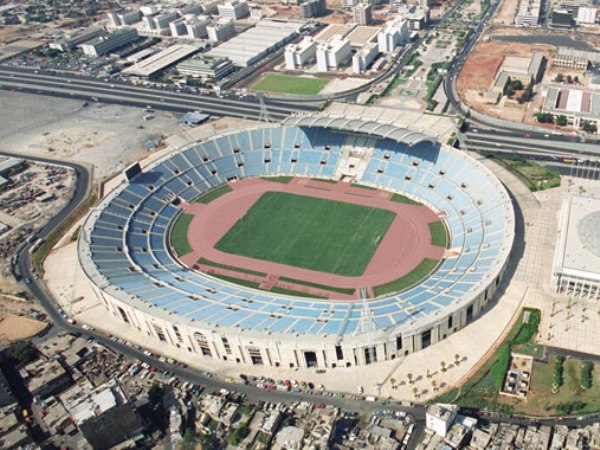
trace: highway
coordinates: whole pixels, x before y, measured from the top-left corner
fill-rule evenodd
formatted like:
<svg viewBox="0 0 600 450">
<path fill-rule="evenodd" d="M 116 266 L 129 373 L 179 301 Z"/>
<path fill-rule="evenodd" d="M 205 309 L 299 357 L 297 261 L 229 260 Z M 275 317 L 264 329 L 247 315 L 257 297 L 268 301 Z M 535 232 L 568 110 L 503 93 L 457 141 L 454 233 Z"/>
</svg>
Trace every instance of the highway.
<svg viewBox="0 0 600 450">
<path fill-rule="evenodd" d="M 207 114 L 218 116 L 228 116 L 258 120 L 261 114 L 260 98 L 252 94 L 242 97 L 229 94 L 220 96 L 203 94 L 194 94 L 146 87 L 110 80 L 106 81 L 94 78 L 47 72 L 29 68 L 21 68 L 10 66 L 0 66 L 0 88 L 54 96 L 67 97 L 142 107 L 179 112 L 200 111 Z M 322 106 L 322 102 L 290 103 L 269 100 L 265 98 L 264 102 L 271 121 L 280 121 L 293 114 L 316 111 Z"/>
</svg>

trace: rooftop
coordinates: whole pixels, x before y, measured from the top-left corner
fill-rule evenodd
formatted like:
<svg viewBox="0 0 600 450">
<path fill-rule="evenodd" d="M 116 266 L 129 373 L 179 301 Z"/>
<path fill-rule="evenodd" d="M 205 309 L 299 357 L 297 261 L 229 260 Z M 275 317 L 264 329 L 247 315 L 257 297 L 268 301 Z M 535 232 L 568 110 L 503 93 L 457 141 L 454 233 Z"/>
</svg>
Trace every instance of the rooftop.
<svg viewBox="0 0 600 450">
<path fill-rule="evenodd" d="M 565 274 L 596 281 L 600 281 L 600 199 L 577 196 L 573 196 L 564 200 L 561 215 L 562 228 L 555 261 L 558 269 Z"/>
</svg>

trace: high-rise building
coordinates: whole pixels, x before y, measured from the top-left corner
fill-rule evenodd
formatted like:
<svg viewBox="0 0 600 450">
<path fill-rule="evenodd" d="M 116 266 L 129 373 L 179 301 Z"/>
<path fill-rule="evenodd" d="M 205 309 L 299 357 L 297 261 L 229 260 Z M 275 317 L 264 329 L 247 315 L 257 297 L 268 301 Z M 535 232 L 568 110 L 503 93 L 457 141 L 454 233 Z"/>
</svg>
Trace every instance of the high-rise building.
<svg viewBox="0 0 600 450">
<path fill-rule="evenodd" d="M 409 37 L 409 29 L 407 21 L 396 18 L 395 20 L 388 22 L 385 28 L 378 33 L 378 50 L 382 53 L 392 53 L 397 46 L 402 45 L 408 41 Z"/>
<path fill-rule="evenodd" d="M 358 51 L 353 57 L 352 61 L 353 67 L 353 71 L 356 73 L 361 73 L 365 72 L 376 58 L 379 53 L 378 47 L 377 43 L 372 42 L 368 44 Z"/>
<path fill-rule="evenodd" d="M 219 19 L 218 22 L 210 26 L 207 26 L 208 39 L 213 42 L 221 42 L 226 41 L 230 39 L 235 36 L 235 27 L 231 19 Z"/>
<path fill-rule="evenodd" d="M 233 0 L 218 6 L 218 11 L 221 18 L 236 20 L 240 19 L 249 15 L 249 10 L 248 3 L 245 1 Z"/>
<path fill-rule="evenodd" d="M 322 15 L 327 11 L 326 4 L 325 0 L 308 0 L 300 5 L 302 17 L 307 18 L 318 17 Z"/>
<path fill-rule="evenodd" d="M 107 36 L 101 37 L 87 43 L 79 45 L 85 55 L 96 57 L 104 55 L 112 51 L 136 41 L 139 38 L 136 30 L 132 28 L 125 28 L 114 32 Z"/>
<path fill-rule="evenodd" d="M 291 70 L 299 69 L 315 59 L 317 44 L 311 37 L 305 37 L 300 43 L 290 44 L 284 50 L 286 69 Z"/>
<path fill-rule="evenodd" d="M 208 34 L 207 29 L 211 22 L 207 16 L 198 16 L 194 18 L 186 20 L 185 25 L 186 23 L 187 32 L 188 36 L 192 38 L 199 39 L 206 38 Z"/>
<path fill-rule="evenodd" d="M 372 21 L 372 6 L 367 3 L 360 3 L 353 7 L 354 23 L 358 25 L 369 25 Z"/>
<path fill-rule="evenodd" d="M 351 45 L 349 40 L 337 35 L 335 35 L 329 42 L 317 45 L 316 53 L 318 70 L 323 71 L 336 70 L 350 59 L 351 55 Z"/>
</svg>

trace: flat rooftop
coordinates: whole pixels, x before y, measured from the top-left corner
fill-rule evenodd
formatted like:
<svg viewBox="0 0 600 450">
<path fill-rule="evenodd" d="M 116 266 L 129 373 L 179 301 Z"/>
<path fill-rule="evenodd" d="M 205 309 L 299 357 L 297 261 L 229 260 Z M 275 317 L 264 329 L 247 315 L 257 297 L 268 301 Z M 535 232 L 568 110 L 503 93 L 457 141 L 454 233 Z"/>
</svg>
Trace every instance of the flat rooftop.
<svg viewBox="0 0 600 450">
<path fill-rule="evenodd" d="M 356 26 L 351 32 L 346 35 L 346 37 L 350 42 L 352 47 L 363 47 L 377 38 L 377 34 L 381 31 L 381 28 L 373 26 Z"/>
<path fill-rule="evenodd" d="M 131 75 L 135 75 L 147 77 L 176 63 L 196 52 L 200 49 L 196 45 L 183 44 L 181 45 L 173 45 L 146 59 L 124 70 L 123 73 Z"/>
<path fill-rule="evenodd" d="M 354 29 L 355 25 L 341 25 L 331 24 L 324 29 L 315 36 L 315 40 L 319 43 L 323 43 L 327 42 L 335 36 L 340 35 L 344 37 Z"/>
<path fill-rule="evenodd" d="M 600 281 L 600 199 L 588 197 L 572 196 L 563 201 L 561 213 L 561 232 L 555 260 L 555 270 L 567 275 L 579 277 L 596 281 Z"/>
</svg>

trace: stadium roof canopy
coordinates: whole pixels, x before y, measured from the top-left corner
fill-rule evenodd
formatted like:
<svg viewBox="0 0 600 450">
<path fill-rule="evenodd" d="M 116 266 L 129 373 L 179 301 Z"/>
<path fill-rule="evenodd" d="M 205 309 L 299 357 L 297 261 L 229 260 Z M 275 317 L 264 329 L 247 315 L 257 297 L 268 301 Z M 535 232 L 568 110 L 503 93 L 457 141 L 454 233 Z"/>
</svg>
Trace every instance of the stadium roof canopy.
<svg viewBox="0 0 600 450">
<path fill-rule="evenodd" d="M 303 115 L 291 117 L 285 120 L 284 124 L 289 126 L 308 127 L 322 127 L 342 131 L 349 131 L 355 133 L 360 133 L 393 140 L 411 145 L 415 145 L 424 142 L 429 142 L 433 145 L 437 145 L 437 141 L 433 138 L 416 131 L 410 130 L 406 128 L 375 121 L 366 121 L 362 119 L 358 119 L 317 115 Z"/>
</svg>

